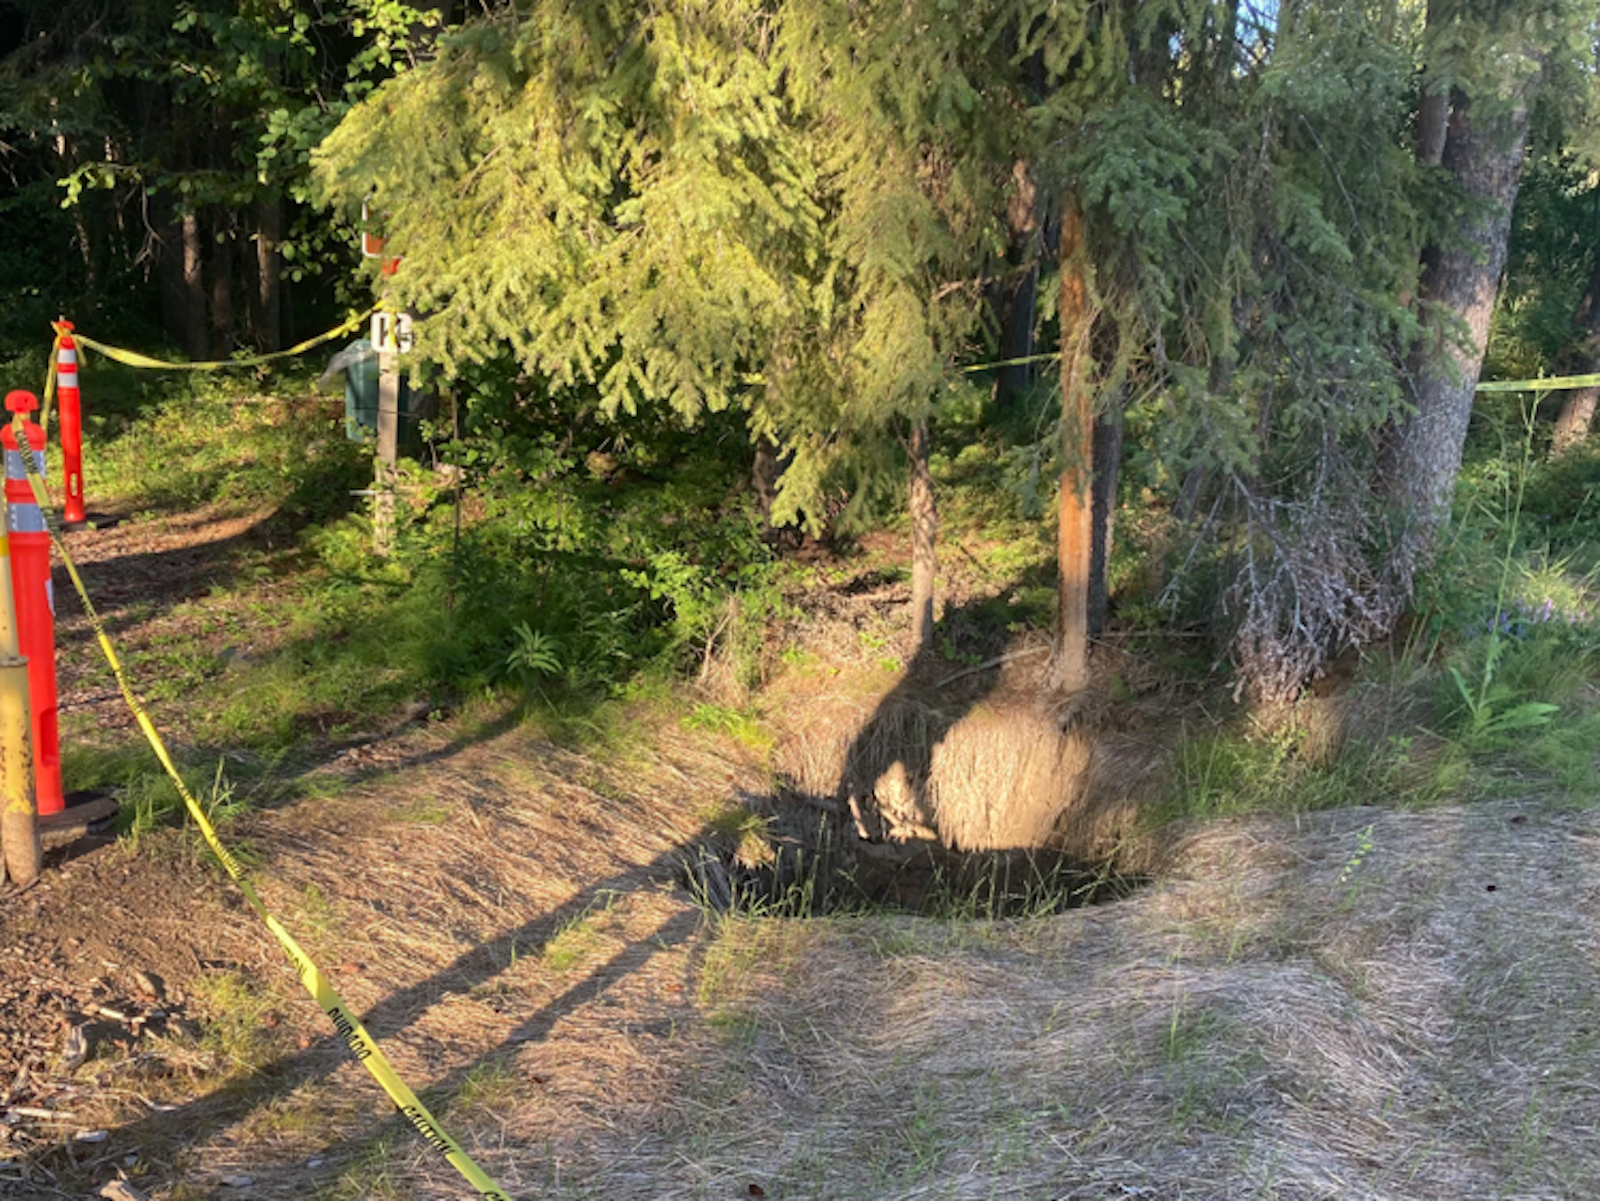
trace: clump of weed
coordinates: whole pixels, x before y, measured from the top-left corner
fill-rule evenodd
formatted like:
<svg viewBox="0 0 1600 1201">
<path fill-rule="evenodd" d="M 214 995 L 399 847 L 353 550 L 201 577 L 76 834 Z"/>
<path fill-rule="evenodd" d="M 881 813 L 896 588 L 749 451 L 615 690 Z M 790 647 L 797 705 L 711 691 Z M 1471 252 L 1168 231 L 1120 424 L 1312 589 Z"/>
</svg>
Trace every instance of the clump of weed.
<svg viewBox="0 0 1600 1201">
<path fill-rule="evenodd" d="M 698 702 L 681 720 L 686 729 L 707 731 L 728 736 L 763 757 L 771 751 L 775 743 L 774 733 L 757 714 L 707 702 Z"/>
<path fill-rule="evenodd" d="M 1384 721 L 1379 728 L 1358 715 L 1341 719 L 1352 728 L 1328 748 L 1329 735 L 1292 718 L 1268 724 L 1245 717 L 1192 732 L 1186 728 L 1173 754 L 1167 794 L 1146 812 L 1155 825 L 1174 820 L 1206 820 L 1257 813 L 1294 813 L 1377 803 L 1409 808 L 1424 807 L 1458 795 L 1467 781 L 1468 757 L 1461 747 L 1413 723 Z M 1395 708 L 1404 714 L 1410 706 L 1396 689 L 1378 689 L 1358 702 L 1368 710 Z"/>
<path fill-rule="evenodd" d="M 466 1073 L 454 1094 L 442 1108 L 441 1117 L 450 1120 L 482 1114 L 489 1114 L 515 1104 L 522 1084 L 507 1063 L 495 1060 L 486 1060 L 479 1063 Z"/>
<path fill-rule="evenodd" d="M 280 1025 L 275 998 L 240 970 L 225 970 L 198 976 L 189 988 L 208 1015 L 202 1037 L 202 1048 L 214 1055 L 219 1062 L 238 1071 L 252 1073 L 263 1067 L 277 1055 L 279 1038 L 273 1033 Z"/>
</svg>

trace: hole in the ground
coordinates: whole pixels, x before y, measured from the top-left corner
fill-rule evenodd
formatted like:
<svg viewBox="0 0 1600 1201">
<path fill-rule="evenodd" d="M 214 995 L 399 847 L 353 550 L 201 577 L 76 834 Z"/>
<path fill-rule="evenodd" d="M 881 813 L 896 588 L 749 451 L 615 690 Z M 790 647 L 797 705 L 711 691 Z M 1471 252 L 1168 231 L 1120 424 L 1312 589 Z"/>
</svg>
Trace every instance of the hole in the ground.
<svg viewBox="0 0 1600 1201">
<path fill-rule="evenodd" d="M 803 917 L 864 910 L 883 910 L 950 919 L 984 919 L 1044 914 L 1119 899 L 1148 881 L 1052 848 L 959 851 L 932 840 L 874 842 L 860 838 L 847 817 L 841 822 L 836 814 L 803 805 L 812 820 L 752 819 L 742 827 L 719 832 L 685 854 L 682 881 L 698 902 L 716 911 Z"/>
</svg>

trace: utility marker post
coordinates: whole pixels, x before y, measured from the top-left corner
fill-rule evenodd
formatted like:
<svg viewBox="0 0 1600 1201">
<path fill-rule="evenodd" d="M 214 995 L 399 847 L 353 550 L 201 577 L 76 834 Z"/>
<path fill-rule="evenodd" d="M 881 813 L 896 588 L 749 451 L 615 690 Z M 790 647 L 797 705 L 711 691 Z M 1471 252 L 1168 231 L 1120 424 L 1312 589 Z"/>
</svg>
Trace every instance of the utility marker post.
<svg viewBox="0 0 1600 1201">
<path fill-rule="evenodd" d="M 409 315 L 379 312 L 372 317 L 372 341 L 379 353 L 379 377 L 377 423 L 377 461 L 375 467 L 374 504 L 374 552 L 382 557 L 391 554 L 394 540 L 401 381 L 399 355 L 411 349 L 413 337 Z"/>
<path fill-rule="evenodd" d="M 377 422 L 377 455 L 374 506 L 374 551 L 381 556 L 388 556 L 393 549 L 395 514 L 395 488 L 399 425 L 399 394 L 400 388 L 398 354 L 388 349 L 379 349 L 379 384 Z"/>
</svg>

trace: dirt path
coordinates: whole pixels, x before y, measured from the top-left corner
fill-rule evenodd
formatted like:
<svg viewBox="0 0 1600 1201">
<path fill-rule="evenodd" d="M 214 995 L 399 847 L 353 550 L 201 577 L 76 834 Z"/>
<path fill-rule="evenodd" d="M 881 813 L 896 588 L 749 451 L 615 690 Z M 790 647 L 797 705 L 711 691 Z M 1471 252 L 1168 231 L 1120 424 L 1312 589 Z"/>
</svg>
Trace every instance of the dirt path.
<svg viewBox="0 0 1600 1201">
<path fill-rule="evenodd" d="M 241 513 L 220 505 L 185 512 L 131 515 L 111 527 L 68 532 L 63 538 L 123 659 L 134 668 L 140 690 L 159 698 L 174 698 L 203 675 L 221 673 L 229 656 L 257 652 L 256 639 L 271 638 L 275 625 L 271 617 L 277 576 L 295 559 L 294 543 L 275 531 L 271 511 Z M 130 729 L 133 721 L 118 693 L 66 572 L 58 563 L 52 576 L 57 610 L 57 664 L 60 705 L 65 733 Z M 166 717 L 183 727 L 181 708 Z"/>
</svg>

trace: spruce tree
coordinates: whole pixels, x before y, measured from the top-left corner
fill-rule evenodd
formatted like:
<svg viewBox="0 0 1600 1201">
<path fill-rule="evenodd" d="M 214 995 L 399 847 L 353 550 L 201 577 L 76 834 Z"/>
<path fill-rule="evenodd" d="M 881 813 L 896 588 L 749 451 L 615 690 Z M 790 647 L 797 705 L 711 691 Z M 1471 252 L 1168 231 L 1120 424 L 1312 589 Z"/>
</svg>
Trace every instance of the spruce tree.
<svg viewBox="0 0 1600 1201">
<path fill-rule="evenodd" d="M 1417 139 L 1419 159 L 1426 167 L 1436 163 L 1455 194 L 1454 221 L 1438 230 L 1423 251 L 1418 291 L 1420 335 L 1407 362 L 1409 412 L 1396 423 L 1385 447 L 1380 476 L 1394 504 L 1398 532 L 1395 563 L 1403 585 L 1428 566 L 1440 526 L 1447 520 L 1503 267 L 1527 141 L 1531 109 L 1548 68 L 1553 24 L 1569 19 L 1561 3 L 1511 6 L 1471 0 L 1430 0 L 1423 45 L 1424 73 Z"/>
<path fill-rule="evenodd" d="M 894 446 L 904 446 L 910 465 L 917 642 L 930 637 L 934 500 L 927 468 L 931 403 L 981 343 L 986 262 L 1002 242 L 1004 200 L 1014 162 L 1081 114 L 1078 88 L 1058 87 L 1044 108 L 1024 88 L 1026 58 L 1089 82 L 1108 68 L 1087 46 L 1089 6 L 1036 3 L 856 4 L 827 0 L 780 5 L 747 2 L 719 5 L 543 4 L 527 16 L 479 22 L 443 40 L 436 60 L 391 83 L 351 114 L 317 152 L 323 199 L 350 207 L 369 196 L 405 266 L 390 286 L 393 300 L 423 315 L 419 349 L 447 372 L 504 352 L 560 402 L 612 414 L 665 405 L 686 421 L 735 405 L 747 410 L 752 437 L 776 444 L 788 459 L 772 504 L 773 519 L 820 527 L 827 493 L 842 480 L 858 501 L 883 489 Z"/>
<path fill-rule="evenodd" d="M 1247 6 L 1221 5 L 1199 10 L 1133 10 L 1126 89 L 1113 105 L 1088 117 L 1070 139 L 1068 166 L 1083 208 L 1105 335 L 1099 370 L 1106 392 L 1130 394 L 1129 437 L 1146 445 L 1140 482 L 1171 499 L 1170 545 L 1176 568 L 1159 599 L 1215 620 L 1244 690 L 1263 702 L 1291 701 L 1337 647 L 1379 635 L 1393 611 L 1395 591 L 1386 577 L 1381 518 L 1370 503 L 1371 439 L 1402 402 L 1392 363 L 1408 336 L 1409 322 L 1400 298 L 1414 253 L 1416 168 L 1402 146 L 1410 80 L 1410 57 L 1393 10 L 1285 4 L 1267 22 Z"/>
</svg>

